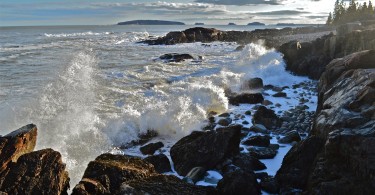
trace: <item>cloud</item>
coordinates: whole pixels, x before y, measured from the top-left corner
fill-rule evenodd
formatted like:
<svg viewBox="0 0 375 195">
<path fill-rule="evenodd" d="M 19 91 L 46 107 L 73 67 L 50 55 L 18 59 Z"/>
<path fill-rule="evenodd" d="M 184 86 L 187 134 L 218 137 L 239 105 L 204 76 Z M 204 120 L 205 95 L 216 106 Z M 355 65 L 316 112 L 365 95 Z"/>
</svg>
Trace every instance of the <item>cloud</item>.
<svg viewBox="0 0 375 195">
<path fill-rule="evenodd" d="M 285 0 L 197 0 L 194 2 L 207 3 L 223 5 L 259 5 L 259 4 L 278 5 L 283 4 L 281 3 Z"/>
<path fill-rule="evenodd" d="M 304 14 L 309 14 L 310 12 L 305 11 L 289 10 L 280 10 L 278 11 L 261 12 L 257 12 L 253 14 L 260 15 L 276 16 L 283 15 L 290 15 L 292 16 Z"/>
</svg>

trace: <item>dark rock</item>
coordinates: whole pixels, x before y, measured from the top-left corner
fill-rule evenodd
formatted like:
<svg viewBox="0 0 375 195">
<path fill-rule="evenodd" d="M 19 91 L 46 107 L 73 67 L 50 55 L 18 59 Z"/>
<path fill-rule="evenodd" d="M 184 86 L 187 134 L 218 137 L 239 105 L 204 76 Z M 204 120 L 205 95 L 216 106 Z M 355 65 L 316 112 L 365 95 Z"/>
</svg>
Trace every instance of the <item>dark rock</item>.
<svg viewBox="0 0 375 195">
<path fill-rule="evenodd" d="M 274 104 L 272 102 L 268 100 L 264 100 L 262 103 L 262 105 L 266 106 Z"/>
<path fill-rule="evenodd" d="M 269 109 L 264 106 L 260 106 L 255 113 L 252 120 L 253 124 L 260 124 L 264 125 L 267 129 L 271 129 L 276 127 L 280 127 L 282 123 L 282 122 L 279 118 L 274 112 L 273 110 Z"/>
<path fill-rule="evenodd" d="M 284 135 L 286 136 L 278 140 L 279 143 L 291 143 L 295 141 L 296 142 L 302 141 L 301 140 L 301 138 L 299 134 L 296 130 L 292 130 L 294 131 L 290 131 Z"/>
<path fill-rule="evenodd" d="M 165 195 L 180 194 L 203 194 L 201 195 L 217 194 L 216 188 L 210 187 L 196 186 L 185 182 L 181 180 L 175 176 L 171 175 L 154 175 L 149 177 L 137 180 L 132 180 L 128 182 L 122 184 L 120 194 L 132 194 L 136 195 L 145 194 Z"/>
<path fill-rule="evenodd" d="M 222 180 L 220 180 L 217 186 L 217 190 L 219 191 L 219 194 L 233 194 L 239 195 L 260 194 L 260 187 L 258 183 L 257 182 L 255 174 L 252 172 L 240 170 L 236 170 L 236 171 L 226 174 Z"/>
<path fill-rule="evenodd" d="M 141 147 L 140 150 L 143 153 L 141 154 L 148 155 L 153 155 L 155 152 L 157 150 L 165 146 L 164 145 L 162 142 L 158 142 L 156 143 L 151 143 Z"/>
<path fill-rule="evenodd" d="M 174 176 L 158 174 L 155 170 L 153 165 L 139 158 L 120 155 L 102 154 L 89 164 L 80 183 L 73 189 L 73 195 L 90 194 L 211 194 L 215 193 L 215 189 L 211 188 L 196 186 L 186 183 Z"/>
<path fill-rule="evenodd" d="M 171 166 L 168 157 L 164 154 L 157 154 L 159 155 L 148 156 L 143 160 L 150 163 L 155 166 L 154 167 L 157 172 L 160 173 L 170 172 L 171 170 Z"/>
<path fill-rule="evenodd" d="M 242 126 L 240 125 L 237 125 L 224 128 L 219 128 L 215 131 L 201 132 L 194 132 L 178 141 L 170 150 L 171 157 L 175 166 L 175 170 L 181 175 L 185 176 L 192 168 L 197 167 L 203 167 L 207 169 L 207 170 L 215 168 L 215 166 L 222 162 L 226 159 L 230 157 L 239 153 L 240 134 Z"/>
<path fill-rule="evenodd" d="M 59 152 L 53 151 L 51 148 L 24 154 L 18 158 L 17 162 L 9 163 L 7 169 L 1 173 L 1 179 L 0 190 L 9 194 L 58 194 L 67 195 L 67 191 L 69 187 L 69 180 L 68 173 L 65 169 L 65 165 L 62 161 L 62 158 Z M 34 141 L 33 135 L 36 134 L 36 127 L 28 125 L 20 129 L 26 131 L 16 131 L 11 135 L 17 137 L 22 134 L 26 136 L 27 139 L 32 138 L 30 141 Z M 28 144 L 24 143 L 24 147 Z"/>
<path fill-rule="evenodd" d="M 247 153 L 242 153 L 233 158 L 233 164 L 243 170 L 256 171 L 263 170 L 267 168 L 265 165 L 256 158 Z"/>
<path fill-rule="evenodd" d="M 279 186 L 275 178 L 273 177 L 266 177 L 262 179 L 261 180 L 260 185 L 263 191 L 267 192 L 271 194 L 278 194 L 279 190 Z"/>
<path fill-rule="evenodd" d="M 267 172 L 257 172 L 259 173 L 255 173 L 257 179 L 263 180 L 261 179 L 265 178 L 269 176 Z"/>
<path fill-rule="evenodd" d="M 253 147 L 248 149 L 251 156 L 252 156 L 259 159 L 271 159 L 275 157 L 277 153 L 277 151 L 270 148 L 260 147 L 257 148 Z"/>
<path fill-rule="evenodd" d="M 5 170 L 10 162 L 16 162 L 18 158 L 22 155 L 33 151 L 35 147 L 37 138 L 37 127 L 33 124 L 29 124 L 4 136 L 5 137 L 0 137 L 0 162 L 1 166 L 0 169 L 0 173 Z"/>
<path fill-rule="evenodd" d="M 267 134 L 268 132 L 267 128 L 263 125 L 259 124 L 256 124 L 252 126 L 252 128 L 251 126 L 249 130 L 252 131 L 257 132 L 255 133 L 260 133 Z"/>
<path fill-rule="evenodd" d="M 253 94 L 243 93 L 245 94 L 234 95 L 236 96 L 231 96 L 227 99 L 229 99 L 229 103 L 233 105 L 246 104 L 255 104 L 263 102 L 264 99 L 262 94 L 261 93 L 257 93 Z"/>
<path fill-rule="evenodd" d="M 278 92 L 275 94 L 271 96 L 275 97 L 287 97 L 287 94 L 284 92 Z"/>
<path fill-rule="evenodd" d="M 260 78 L 253 78 L 248 81 L 248 85 L 249 89 L 259 89 L 263 88 L 263 80 Z"/>
<path fill-rule="evenodd" d="M 159 57 L 161 60 L 165 60 L 167 62 L 180 62 L 184 61 L 188 59 L 195 59 L 189 54 L 184 54 L 172 53 L 168 53 L 170 54 L 165 54 Z"/>
<path fill-rule="evenodd" d="M 292 148 L 285 156 L 281 167 L 277 173 L 276 178 L 282 187 L 289 187 L 303 189 L 307 186 L 308 175 L 309 175 L 317 155 L 323 147 L 324 143 L 323 139 L 315 136 L 311 136 L 294 146 Z"/>
<path fill-rule="evenodd" d="M 280 147 L 280 145 L 278 144 L 270 144 L 268 147 L 274 150 L 278 150 Z"/>
<path fill-rule="evenodd" d="M 245 120 L 245 121 L 242 122 L 242 124 L 247 125 L 249 124 L 249 122 Z"/>
<path fill-rule="evenodd" d="M 223 118 L 225 119 L 220 119 L 218 122 L 219 125 L 223 126 L 227 126 L 231 124 L 232 123 L 232 119 L 228 118 Z"/>
<path fill-rule="evenodd" d="M 230 117 L 230 114 L 228 113 L 223 113 L 218 116 L 220 117 L 226 117 L 224 118 Z"/>
<path fill-rule="evenodd" d="M 255 146 L 268 147 L 270 144 L 270 138 L 267 136 L 255 136 L 251 137 L 244 141 L 242 144 L 250 146 Z"/>
<path fill-rule="evenodd" d="M 249 110 L 244 113 L 246 115 L 251 115 L 251 111 Z"/>
<path fill-rule="evenodd" d="M 235 50 L 236 51 L 241 51 L 246 47 L 243 45 L 238 46 Z"/>
<path fill-rule="evenodd" d="M 190 170 L 188 174 L 185 176 L 184 180 L 188 181 L 188 183 L 192 182 L 194 184 L 199 181 L 203 179 L 205 175 L 207 170 L 205 168 L 201 167 L 194 167 L 194 168 Z"/>
</svg>

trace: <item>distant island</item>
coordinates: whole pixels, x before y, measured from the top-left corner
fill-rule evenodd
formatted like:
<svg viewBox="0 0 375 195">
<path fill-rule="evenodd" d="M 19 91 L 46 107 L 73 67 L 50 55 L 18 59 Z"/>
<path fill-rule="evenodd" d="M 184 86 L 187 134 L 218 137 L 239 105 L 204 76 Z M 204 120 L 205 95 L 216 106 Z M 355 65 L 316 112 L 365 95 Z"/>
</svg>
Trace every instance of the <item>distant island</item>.
<svg viewBox="0 0 375 195">
<path fill-rule="evenodd" d="M 249 23 L 246 25 L 255 26 L 264 26 L 265 24 L 264 23 L 256 22 L 251 22 L 253 23 Z"/>
<path fill-rule="evenodd" d="M 295 26 L 300 24 L 288 23 L 277 23 L 276 26 Z"/>
<path fill-rule="evenodd" d="M 194 24 L 196 25 L 204 25 L 204 23 L 198 22 L 196 23 Z"/>
<path fill-rule="evenodd" d="M 119 22 L 118 25 L 185 25 L 185 23 L 173 21 L 154 20 L 131 20 L 133 21 Z"/>
<path fill-rule="evenodd" d="M 229 23 L 227 24 L 229 25 L 236 25 L 236 24 L 231 22 Z"/>
</svg>

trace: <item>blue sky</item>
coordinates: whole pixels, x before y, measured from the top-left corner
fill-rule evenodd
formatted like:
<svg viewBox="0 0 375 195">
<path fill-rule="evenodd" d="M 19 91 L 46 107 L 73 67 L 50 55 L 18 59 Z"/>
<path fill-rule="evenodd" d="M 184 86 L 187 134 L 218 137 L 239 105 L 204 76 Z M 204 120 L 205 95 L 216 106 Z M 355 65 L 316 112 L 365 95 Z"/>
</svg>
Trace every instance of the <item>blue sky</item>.
<svg viewBox="0 0 375 195">
<path fill-rule="evenodd" d="M 302 23 L 324 23 L 329 12 L 332 11 L 335 0 L 187 0 L 183 1 L 179 0 L 166 0 L 162 1 L 142 0 L 137 1 L 121 0 L 12 0 L 0 0 L 0 26 L 50 25 L 97 25 L 115 24 L 122 21 L 141 19 L 150 19 L 171 20 L 184 22 L 187 24 L 193 24 L 196 22 L 203 22 L 207 24 L 225 24 L 232 22 L 239 24 L 245 24 L 256 21 L 271 24 L 283 22 Z"/>
</svg>

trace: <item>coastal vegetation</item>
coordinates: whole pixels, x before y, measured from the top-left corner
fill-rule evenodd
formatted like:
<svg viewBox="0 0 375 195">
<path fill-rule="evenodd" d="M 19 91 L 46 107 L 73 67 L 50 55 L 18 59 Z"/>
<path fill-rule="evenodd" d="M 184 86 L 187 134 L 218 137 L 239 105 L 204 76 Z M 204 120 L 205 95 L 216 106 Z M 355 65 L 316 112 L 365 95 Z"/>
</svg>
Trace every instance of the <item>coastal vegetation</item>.
<svg viewBox="0 0 375 195">
<path fill-rule="evenodd" d="M 354 0 L 351 0 L 347 6 L 344 0 L 338 1 L 340 0 L 336 0 L 332 14 L 330 12 L 326 22 L 327 25 L 338 25 L 357 21 L 374 20 L 375 20 L 375 11 L 372 3 L 371 0 L 368 1 L 368 3 L 364 2 L 362 5 Z"/>
</svg>

